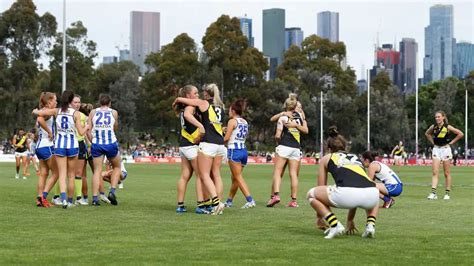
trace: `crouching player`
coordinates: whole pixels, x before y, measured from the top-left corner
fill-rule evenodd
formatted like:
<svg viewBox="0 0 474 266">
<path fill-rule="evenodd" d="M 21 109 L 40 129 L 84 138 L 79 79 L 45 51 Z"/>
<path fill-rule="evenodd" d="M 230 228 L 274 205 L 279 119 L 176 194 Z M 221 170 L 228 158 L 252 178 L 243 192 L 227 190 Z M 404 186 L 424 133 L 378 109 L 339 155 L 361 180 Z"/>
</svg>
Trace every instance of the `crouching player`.
<svg viewBox="0 0 474 266">
<path fill-rule="evenodd" d="M 107 182 L 110 183 L 111 183 L 111 179 L 113 171 L 113 168 L 110 162 L 107 161 L 106 164 L 106 170 L 102 172 L 102 179 Z M 124 165 L 123 160 L 121 163 L 121 171 L 120 175 L 119 184 L 123 184 L 123 183 L 127 177 L 128 173 Z"/>
<path fill-rule="evenodd" d="M 380 194 L 380 198 L 384 200 L 383 208 L 389 208 L 395 203 L 393 197 L 398 196 L 402 193 L 403 185 L 396 173 L 385 164 L 381 162 L 375 160 L 378 153 L 367 151 L 362 154 L 362 158 L 364 167 L 368 169 L 368 175 L 370 179 L 374 180 L 376 179 L 383 183 L 376 183 L 376 186 L 379 190 Z"/>
</svg>

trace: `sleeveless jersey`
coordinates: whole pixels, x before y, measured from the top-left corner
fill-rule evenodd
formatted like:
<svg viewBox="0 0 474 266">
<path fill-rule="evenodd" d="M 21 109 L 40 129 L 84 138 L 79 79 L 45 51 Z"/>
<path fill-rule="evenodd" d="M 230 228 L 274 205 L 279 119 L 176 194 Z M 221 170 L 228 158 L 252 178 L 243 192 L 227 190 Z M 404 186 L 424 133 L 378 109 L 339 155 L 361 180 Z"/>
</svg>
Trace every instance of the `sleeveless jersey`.
<svg viewBox="0 0 474 266">
<path fill-rule="evenodd" d="M 16 137 L 16 144 L 18 145 L 22 145 L 24 146 L 20 148 L 18 147 L 15 148 L 15 152 L 17 152 L 22 153 L 27 151 L 27 139 L 26 134 L 21 137 L 17 136 Z"/>
<path fill-rule="evenodd" d="M 399 147 L 395 150 L 394 155 L 402 155 L 402 154 L 404 150 L 404 146 L 397 146 Z"/>
<path fill-rule="evenodd" d="M 79 111 L 80 115 L 80 122 L 83 127 L 85 127 L 87 121 L 87 117 L 84 113 L 80 112 Z M 84 141 L 85 137 L 84 135 L 79 135 L 79 133 L 77 133 L 76 136 L 79 142 L 82 141 Z"/>
<path fill-rule="evenodd" d="M 184 110 L 182 110 L 179 115 L 180 119 L 181 127 L 179 142 L 179 147 L 185 147 L 189 146 L 196 145 L 196 140 L 199 136 L 199 132 L 198 128 L 186 120 L 184 116 Z M 195 118 L 199 120 L 196 113 L 194 113 Z"/>
<path fill-rule="evenodd" d="M 42 128 L 38 122 L 37 124 L 38 132 L 38 140 L 36 145 L 36 149 L 45 147 L 49 147 L 54 146 L 54 139 L 50 141 L 47 131 Z M 54 137 L 55 135 L 55 128 L 56 130 L 55 123 L 55 118 L 51 115 L 48 120 L 44 120 L 47 126 L 51 131 L 53 135 Z"/>
<path fill-rule="evenodd" d="M 388 166 L 383 163 L 376 161 L 373 162 L 380 164 L 380 171 L 375 173 L 375 178 L 385 184 L 391 184 L 393 185 L 400 184 L 402 183 L 398 176 L 397 177 L 396 173 L 391 170 Z"/>
<path fill-rule="evenodd" d="M 351 187 L 360 188 L 371 187 L 375 187 L 375 183 L 368 177 L 363 167 L 362 163 L 356 155 L 344 152 L 339 152 L 335 153 L 332 153 L 330 159 L 328 163 L 328 170 L 331 174 L 337 186 L 342 187 Z"/>
<path fill-rule="evenodd" d="M 224 144 L 223 137 L 222 124 L 220 120 L 222 117 L 222 112 L 220 118 L 211 104 L 210 103 L 207 110 L 203 112 L 200 112 L 201 114 L 202 123 L 205 129 L 205 133 L 201 141 L 204 142 L 222 145 Z"/>
<path fill-rule="evenodd" d="M 242 149 L 246 148 L 245 144 L 246 138 L 248 134 L 249 128 L 248 124 L 246 120 L 242 118 L 236 118 L 237 124 L 235 128 L 233 130 L 230 138 L 227 145 L 228 149 Z"/>
<path fill-rule="evenodd" d="M 300 148 L 300 131 L 296 128 L 288 128 L 284 126 L 283 125 L 283 129 L 281 139 L 279 144 L 285 146 L 295 148 Z M 294 121 L 299 125 L 303 125 L 303 120 L 301 114 L 295 111 L 294 111 L 292 115 L 292 118 L 285 116 L 281 117 L 279 121 L 279 123 L 284 123 Z"/>
<path fill-rule="evenodd" d="M 74 120 L 74 116 L 75 110 L 72 108 L 68 108 L 68 110 L 64 112 L 60 109 L 59 110 L 55 120 L 56 128 L 57 126 L 57 131 L 55 141 L 55 148 L 64 149 L 78 148 L 78 142 L 76 136 L 76 129 Z"/>
<path fill-rule="evenodd" d="M 92 142 L 94 144 L 106 145 L 116 143 L 117 139 L 114 131 L 115 119 L 113 115 L 113 109 L 107 107 L 103 109 L 101 108 L 97 108 L 94 116 L 92 119 L 92 133 L 93 137 Z"/>
<path fill-rule="evenodd" d="M 433 132 L 433 140 L 435 145 L 439 146 L 443 146 L 447 145 L 451 141 L 451 137 L 448 128 L 448 124 L 444 124 L 440 127 L 437 126 L 439 125 L 434 125 Z"/>
</svg>

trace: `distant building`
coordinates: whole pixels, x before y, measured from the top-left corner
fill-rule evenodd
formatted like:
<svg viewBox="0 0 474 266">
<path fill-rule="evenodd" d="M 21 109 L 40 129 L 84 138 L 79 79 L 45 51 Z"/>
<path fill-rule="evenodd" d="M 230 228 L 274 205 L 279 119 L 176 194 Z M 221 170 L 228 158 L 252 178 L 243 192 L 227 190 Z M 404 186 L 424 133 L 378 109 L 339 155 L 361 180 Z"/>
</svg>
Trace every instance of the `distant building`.
<svg viewBox="0 0 474 266">
<path fill-rule="evenodd" d="M 469 72 L 474 70 L 474 44 L 466 42 L 461 42 L 456 44 L 455 52 L 456 52 L 455 60 L 454 73 L 457 77 L 462 79 L 466 77 L 469 73 Z"/>
<path fill-rule="evenodd" d="M 332 42 L 338 42 L 339 40 L 339 13 L 337 12 L 324 11 L 317 14 L 317 34 L 319 37 L 328 39 Z"/>
<path fill-rule="evenodd" d="M 144 62 L 146 58 L 150 53 L 157 52 L 160 50 L 160 12 L 150 12 L 132 11 L 130 14 L 130 57 L 133 62 L 140 67 L 140 70 L 143 74 L 146 70 Z"/>
<path fill-rule="evenodd" d="M 114 56 L 105 56 L 104 55 L 102 64 L 108 64 L 117 63 L 118 61 L 118 57 Z"/>
<path fill-rule="evenodd" d="M 454 54 L 453 50 L 455 45 L 453 16 L 453 5 L 435 5 L 430 8 L 430 24 L 425 29 L 425 55 L 423 63 L 424 63 L 424 83 L 440 80 L 453 75 L 453 62 Z"/>
<path fill-rule="evenodd" d="M 239 18 L 240 22 L 240 28 L 244 36 L 246 36 L 248 40 L 248 44 L 250 47 L 254 47 L 254 39 L 252 31 L 252 19 L 245 17 L 241 18 Z"/>
<path fill-rule="evenodd" d="M 263 10 L 263 55 L 270 57 L 270 79 L 275 79 L 276 75 L 276 67 L 283 62 L 283 56 L 285 49 L 285 10 L 283 9 L 273 8 L 275 9 L 269 9 Z"/>
<path fill-rule="evenodd" d="M 126 49 L 122 49 L 124 50 L 119 50 L 119 61 L 126 61 L 131 60 L 130 55 L 130 50 Z"/>
<path fill-rule="evenodd" d="M 414 93 L 416 89 L 417 75 L 416 71 L 417 67 L 418 49 L 418 45 L 414 39 L 410 38 L 403 38 L 399 45 L 400 47 L 400 60 L 399 77 L 399 81 L 400 89 L 405 93 Z"/>
<path fill-rule="evenodd" d="M 288 50 L 291 45 L 295 45 L 301 48 L 301 44 L 304 39 L 304 32 L 298 27 L 295 27 L 291 28 L 286 28 L 285 31 L 285 51 Z"/>
<path fill-rule="evenodd" d="M 370 79 L 371 79 L 381 72 L 386 72 L 389 76 L 392 83 L 402 88 L 400 85 L 399 78 L 400 53 L 400 52 L 394 50 L 393 45 L 389 44 L 383 44 L 381 48 L 377 48 L 375 52 L 375 65 L 370 72 Z"/>
<path fill-rule="evenodd" d="M 363 79 L 362 80 L 358 80 L 357 83 L 357 90 L 359 95 L 363 94 L 366 90 L 367 92 L 367 80 Z"/>
</svg>

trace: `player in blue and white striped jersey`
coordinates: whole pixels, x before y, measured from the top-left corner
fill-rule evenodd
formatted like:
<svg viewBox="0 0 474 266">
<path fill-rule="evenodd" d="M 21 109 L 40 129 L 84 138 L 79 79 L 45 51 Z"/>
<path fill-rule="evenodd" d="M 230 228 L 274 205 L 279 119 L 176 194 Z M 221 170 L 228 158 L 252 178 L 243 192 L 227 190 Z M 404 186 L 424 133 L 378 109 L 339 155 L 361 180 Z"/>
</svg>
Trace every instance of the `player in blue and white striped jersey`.
<svg viewBox="0 0 474 266">
<path fill-rule="evenodd" d="M 74 92 L 67 90 L 63 92 L 61 99 L 61 108 L 57 109 L 52 109 L 34 110 L 33 113 L 43 117 L 50 116 L 55 116 L 56 130 L 54 149 L 55 158 L 57 163 L 59 175 L 59 183 L 61 199 L 63 208 L 66 208 L 74 206 L 72 202 L 74 191 L 75 167 L 77 162 L 78 148 L 78 142 L 76 136 L 76 132 L 82 135 L 87 131 L 88 126 L 82 127 L 80 120 L 80 114 L 70 107 L 70 105 L 74 98 Z M 66 201 L 66 185 L 68 196 Z M 66 182 L 66 178 L 68 178 L 68 185 Z"/>
<path fill-rule="evenodd" d="M 231 118 L 228 122 L 226 134 L 224 138 L 224 142 L 227 142 L 228 161 L 232 176 L 232 183 L 227 201 L 225 203 L 227 207 L 231 207 L 234 197 L 239 187 L 245 197 L 247 202 L 242 208 L 253 208 L 256 204 L 242 175 L 243 168 L 247 163 L 248 153 L 245 144 L 249 129 L 249 126 L 246 120 L 242 118 L 242 114 L 245 109 L 245 104 L 244 100 L 237 100 L 230 106 L 229 113 Z"/>
<path fill-rule="evenodd" d="M 91 154 L 93 158 L 94 170 L 92 187 L 93 191 L 93 200 L 92 204 L 96 206 L 100 205 L 98 200 L 99 186 L 102 170 L 102 164 L 104 160 L 105 155 L 112 165 L 113 169 L 111 177 L 111 188 L 107 198 L 111 201 L 111 204 L 116 205 L 118 204 L 115 193 L 120 178 L 121 170 L 121 160 L 119 155 L 119 149 L 115 132 L 118 128 L 118 112 L 110 107 L 111 105 L 111 99 L 109 95 L 101 94 L 99 98 L 100 107 L 93 110 L 89 113 L 88 124 L 92 127 L 89 133 L 89 138 L 92 139 Z"/>
</svg>

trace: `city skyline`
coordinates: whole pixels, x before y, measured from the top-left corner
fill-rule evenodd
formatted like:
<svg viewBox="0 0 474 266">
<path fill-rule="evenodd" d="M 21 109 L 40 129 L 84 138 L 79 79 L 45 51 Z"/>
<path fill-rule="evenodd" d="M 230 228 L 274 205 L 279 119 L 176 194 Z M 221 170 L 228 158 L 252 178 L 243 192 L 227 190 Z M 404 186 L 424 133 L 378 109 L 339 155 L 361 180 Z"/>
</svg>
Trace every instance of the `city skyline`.
<svg viewBox="0 0 474 266">
<path fill-rule="evenodd" d="M 207 27 L 223 14 L 242 18 L 246 14 L 253 22 L 253 34 L 255 47 L 263 51 L 262 13 L 264 9 L 279 8 L 285 9 L 286 17 L 285 26 L 300 27 L 305 33 L 305 37 L 317 33 L 317 14 L 324 11 L 339 12 L 339 39 L 347 45 L 347 62 L 360 78 L 362 65 L 369 69 L 374 63 L 373 51 L 376 43 L 395 43 L 398 51 L 398 43 L 404 38 L 414 38 L 418 45 L 419 61 L 418 74 L 422 77 L 422 58 L 424 54 L 424 28 L 429 25 L 429 8 L 440 2 L 432 1 L 416 2 L 400 1 L 396 2 L 376 1 L 365 2 L 355 1 L 334 2 L 312 1 L 299 1 L 295 3 L 286 1 L 262 1 L 258 2 L 242 1 L 181 1 L 177 2 L 165 1 L 113 1 L 105 0 L 97 2 L 71 0 L 67 2 L 67 25 L 80 19 L 88 29 L 89 38 L 97 43 L 98 58 L 94 61 L 98 65 L 104 56 L 118 56 L 117 46 L 129 49 L 130 27 L 130 11 L 152 11 L 161 13 L 161 45 L 169 44 L 178 34 L 185 32 L 193 38 L 198 46 L 202 46 L 201 41 Z M 454 37 L 458 43 L 464 41 L 473 43 L 473 4 L 466 1 L 445 1 L 441 4 L 452 4 L 454 12 Z M 35 2 L 39 15 L 47 11 L 56 16 L 58 23 L 58 31 L 62 31 L 62 1 L 47 1 Z M 1 12 L 9 8 L 14 0 L 2 1 Z M 103 10 L 107 10 L 115 15 L 103 20 Z M 405 19 L 412 16 L 417 19 Z M 374 16 L 367 16 L 368 12 Z"/>
</svg>

